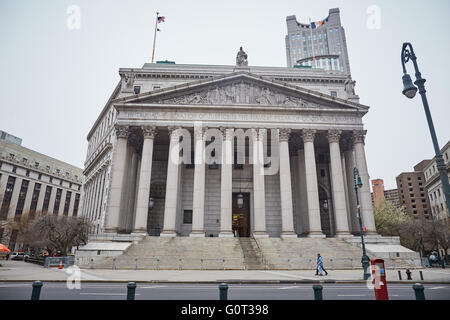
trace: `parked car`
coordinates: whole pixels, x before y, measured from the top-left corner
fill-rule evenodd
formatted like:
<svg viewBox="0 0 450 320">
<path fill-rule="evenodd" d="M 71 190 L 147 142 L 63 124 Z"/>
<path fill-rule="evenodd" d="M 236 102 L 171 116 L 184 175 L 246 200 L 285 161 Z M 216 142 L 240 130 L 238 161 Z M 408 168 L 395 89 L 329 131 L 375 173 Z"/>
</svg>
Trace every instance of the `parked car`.
<svg viewBox="0 0 450 320">
<path fill-rule="evenodd" d="M 11 255 L 11 260 L 24 260 L 29 258 L 29 255 L 25 253 L 21 252 L 13 252 Z"/>
</svg>

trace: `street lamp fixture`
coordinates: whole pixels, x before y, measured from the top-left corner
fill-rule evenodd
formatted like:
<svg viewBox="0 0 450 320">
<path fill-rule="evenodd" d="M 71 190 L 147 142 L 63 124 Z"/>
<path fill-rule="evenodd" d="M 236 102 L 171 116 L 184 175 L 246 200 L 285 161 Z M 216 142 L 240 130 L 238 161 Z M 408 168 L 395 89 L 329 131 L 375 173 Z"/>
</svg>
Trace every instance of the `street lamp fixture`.
<svg viewBox="0 0 450 320">
<path fill-rule="evenodd" d="M 153 209 L 154 205 L 154 201 L 153 197 L 150 197 L 149 202 L 149 209 Z"/>
<path fill-rule="evenodd" d="M 354 187 L 356 195 L 357 206 L 360 231 L 362 250 L 362 256 L 361 261 L 364 271 L 363 275 L 364 279 L 365 280 L 369 279 L 370 275 L 369 270 L 370 262 L 370 258 L 367 256 L 365 246 L 363 229 L 361 216 L 360 209 L 359 196 L 358 189 L 362 188 L 363 184 L 361 178 L 359 174 L 359 171 L 355 166 L 354 171 Z"/>
<path fill-rule="evenodd" d="M 417 59 L 412 46 L 410 43 L 403 43 L 401 55 L 401 59 L 403 71 L 403 80 L 404 88 L 402 92 L 407 98 L 411 99 L 415 97 L 417 90 L 421 96 L 427 120 L 435 152 L 435 156 L 438 172 L 439 170 L 442 185 L 442 189 L 445 196 L 448 214 L 450 215 L 450 186 L 445 164 L 440 150 L 431 115 L 429 107 L 424 84 L 426 80 L 422 78 L 417 63 Z M 411 60 L 413 63 L 415 71 L 416 80 L 413 85 L 410 75 L 406 72 L 406 63 Z"/>
</svg>

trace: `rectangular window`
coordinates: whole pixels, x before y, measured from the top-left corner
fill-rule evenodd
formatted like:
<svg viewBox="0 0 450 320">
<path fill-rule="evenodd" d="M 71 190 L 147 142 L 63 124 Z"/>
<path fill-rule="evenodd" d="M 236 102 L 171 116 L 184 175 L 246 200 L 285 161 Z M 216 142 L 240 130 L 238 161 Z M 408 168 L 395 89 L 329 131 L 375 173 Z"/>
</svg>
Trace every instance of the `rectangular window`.
<svg viewBox="0 0 450 320">
<path fill-rule="evenodd" d="M 183 217 L 183 224 L 192 224 L 192 212 L 194 211 L 190 210 L 184 210 Z"/>
<path fill-rule="evenodd" d="M 54 205 L 53 212 L 54 215 L 58 215 L 61 200 L 62 190 L 63 189 L 58 188 L 56 192 L 56 196 Z"/>
<path fill-rule="evenodd" d="M 48 211 L 49 205 L 52 189 L 52 187 L 51 186 L 47 186 L 46 189 L 44 199 L 42 211 L 43 214 L 46 214 Z"/>
<path fill-rule="evenodd" d="M 140 92 L 141 87 L 139 86 L 134 86 L 134 92 L 135 94 L 139 94 Z"/>
<path fill-rule="evenodd" d="M 30 218 L 34 218 L 34 217 L 36 210 L 38 200 L 41 188 L 41 184 L 37 183 L 35 183 L 35 184 L 32 197 L 29 214 Z"/>
<path fill-rule="evenodd" d="M 12 195 L 16 179 L 15 177 L 9 176 L 8 179 L 4 195 L 3 194 L 3 198 L 2 205 L 0 211 L 0 220 L 6 220 L 7 218 L 9 208 Z"/>
<path fill-rule="evenodd" d="M 337 97 L 337 92 L 335 91 L 331 91 L 330 93 L 332 97 Z"/>
<path fill-rule="evenodd" d="M 23 180 L 22 183 L 21 187 L 17 204 L 16 208 L 15 217 L 21 216 L 23 211 L 24 204 L 28 188 L 29 182 L 28 180 Z"/>
<path fill-rule="evenodd" d="M 80 194 L 77 193 L 75 196 L 74 206 L 73 215 L 75 217 L 77 216 L 79 203 L 80 198 Z"/>
<path fill-rule="evenodd" d="M 63 214 L 64 216 L 68 216 L 68 214 L 70 203 L 71 197 L 71 193 L 72 192 L 68 191 L 67 190 L 66 195 L 64 207 Z"/>
</svg>

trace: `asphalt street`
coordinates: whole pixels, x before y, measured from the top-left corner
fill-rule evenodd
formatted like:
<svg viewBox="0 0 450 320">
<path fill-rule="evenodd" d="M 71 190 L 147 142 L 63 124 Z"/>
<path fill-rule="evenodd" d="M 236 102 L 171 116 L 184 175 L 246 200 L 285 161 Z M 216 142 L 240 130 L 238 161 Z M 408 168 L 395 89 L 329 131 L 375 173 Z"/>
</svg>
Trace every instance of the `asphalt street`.
<svg viewBox="0 0 450 320">
<path fill-rule="evenodd" d="M 80 283 L 80 289 L 68 289 L 66 282 L 44 282 L 40 296 L 41 300 L 125 300 L 127 293 L 126 283 Z M 312 284 L 229 284 L 228 300 L 314 300 Z M 159 284 L 137 283 L 135 300 L 219 300 L 218 284 Z M 323 284 L 323 300 L 375 300 L 374 291 L 363 284 Z M 17 283 L 9 282 L 0 283 L 0 300 L 29 300 L 32 292 L 32 282 Z M 415 295 L 411 284 L 393 284 L 388 286 L 388 292 L 390 300 L 415 300 Z M 425 296 L 427 300 L 450 300 L 450 284 L 425 284 Z"/>
</svg>

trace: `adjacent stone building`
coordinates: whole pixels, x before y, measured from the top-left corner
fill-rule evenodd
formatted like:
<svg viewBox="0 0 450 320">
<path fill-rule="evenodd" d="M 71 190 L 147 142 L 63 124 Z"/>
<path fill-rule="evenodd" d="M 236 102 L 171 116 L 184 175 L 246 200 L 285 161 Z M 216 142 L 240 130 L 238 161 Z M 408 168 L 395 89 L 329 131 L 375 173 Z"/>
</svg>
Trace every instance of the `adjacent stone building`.
<svg viewBox="0 0 450 320">
<path fill-rule="evenodd" d="M 427 162 L 423 169 L 426 183 L 425 184 L 428 191 L 428 195 L 432 213 L 435 219 L 448 219 L 449 213 L 446 203 L 445 196 L 442 189 L 442 185 L 439 173 L 437 167 L 435 158 Z M 442 154 L 447 173 L 450 179 L 450 140 L 441 150 L 441 154 Z"/>
<path fill-rule="evenodd" d="M 0 229 L 0 240 L 12 250 L 18 249 L 20 245 L 17 241 L 17 232 L 6 235 L 5 230 L 6 221 L 28 214 L 32 216 L 37 213 L 52 214 L 63 216 L 76 216 L 81 214 L 83 174 L 81 169 L 22 146 L 20 138 L 15 137 L 14 139 L 0 139 L 0 222 L 2 222 Z"/>
</svg>

